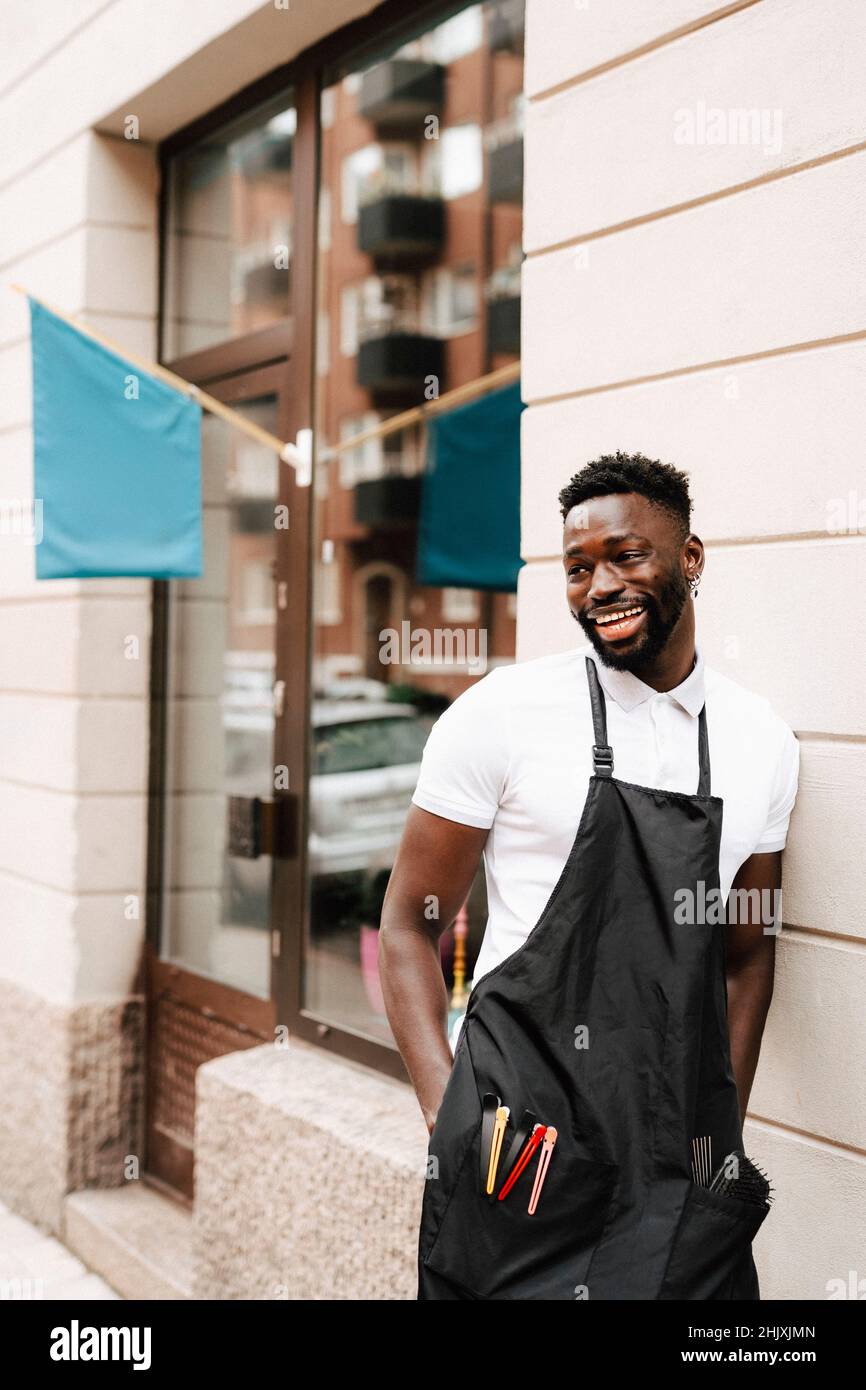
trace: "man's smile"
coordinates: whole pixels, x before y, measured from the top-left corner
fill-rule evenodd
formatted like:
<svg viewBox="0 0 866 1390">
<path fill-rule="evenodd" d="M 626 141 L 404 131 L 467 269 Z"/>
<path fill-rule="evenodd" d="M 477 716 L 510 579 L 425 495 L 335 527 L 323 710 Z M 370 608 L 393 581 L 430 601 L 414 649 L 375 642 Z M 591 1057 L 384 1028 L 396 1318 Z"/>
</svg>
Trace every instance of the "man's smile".
<svg viewBox="0 0 866 1390">
<path fill-rule="evenodd" d="M 607 642 L 618 641 L 629 638 L 636 634 L 645 620 L 647 609 L 642 605 L 619 606 L 600 613 L 588 615 L 589 619 L 595 626 L 600 637 Z"/>
</svg>

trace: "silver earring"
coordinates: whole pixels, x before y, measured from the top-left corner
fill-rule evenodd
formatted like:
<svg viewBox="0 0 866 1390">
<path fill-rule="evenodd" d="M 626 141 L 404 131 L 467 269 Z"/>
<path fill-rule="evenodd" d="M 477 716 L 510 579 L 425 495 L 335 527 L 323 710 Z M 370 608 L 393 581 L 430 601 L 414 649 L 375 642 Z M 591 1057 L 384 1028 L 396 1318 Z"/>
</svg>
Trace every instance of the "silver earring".
<svg viewBox="0 0 866 1390">
<path fill-rule="evenodd" d="M 700 573 L 693 575 L 689 582 L 692 599 L 696 600 L 698 594 L 698 590 L 701 580 L 701 576 Z"/>
</svg>

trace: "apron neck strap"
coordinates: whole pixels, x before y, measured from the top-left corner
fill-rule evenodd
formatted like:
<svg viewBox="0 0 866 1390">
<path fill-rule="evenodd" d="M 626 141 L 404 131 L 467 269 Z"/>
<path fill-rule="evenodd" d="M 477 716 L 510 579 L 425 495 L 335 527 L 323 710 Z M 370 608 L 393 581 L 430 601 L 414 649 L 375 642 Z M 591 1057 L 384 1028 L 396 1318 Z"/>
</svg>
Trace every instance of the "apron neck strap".
<svg viewBox="0 0 866 1390">
<path fill-rule="evenodd" d="M 697 795 L 705 797 L 710 797 L 711 780 L 709 747 L 705 705 L 700 709 L 699 720 L 699 765 L 700 769 L 698 790 Z"/>
<path fill-rule="evenodd" d="M 601 687 L 594 662 L 590 656 L 585 657 L 595 739 L 592 751 L 594 772 L 596 776 L 613 777 L 613 750 L 607 742 L 606 715 L 606 707 L 604 695 Z"/>
<path fill-rule="evenodd" d="M 613 750 L 607 741 L 606 702 L 594 662 L 591 657 L 585 656 L 595 741 L 592 750 L 594 772 L 597 777 L 613 777 Z M 701 709 L 698 721 L 699 767 L 699 782 L 697 792 L 698 796 L 709 796 L 711 785 L 710 757 L 705 704 Z"/>
</svg>

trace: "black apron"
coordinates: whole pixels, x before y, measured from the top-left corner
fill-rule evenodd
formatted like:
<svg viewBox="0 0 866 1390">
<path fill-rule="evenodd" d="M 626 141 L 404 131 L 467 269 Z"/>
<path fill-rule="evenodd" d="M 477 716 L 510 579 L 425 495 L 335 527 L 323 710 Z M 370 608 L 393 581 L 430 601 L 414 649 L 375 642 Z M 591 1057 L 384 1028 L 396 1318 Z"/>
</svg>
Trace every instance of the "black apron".
<svg viewBox="0 0 866 1390">
<path fill-rule="evenodd" d="M 539 919 L 523 944 L 478 981 L 469 997 L 451 1072 L 430 1140 L 418 1246 L 418 1299 L 760 1299 L 751 1243 L 767 1211 L 694 1180 L 695 1139 L 713 1171 L 742 1144 L 742 1126 L 728 1043 L 725 925 L 675 923 L 678 889 L 718 897 L 722 801 L 712 795 L 705 707 L 698 721 L 700 780 L 695 796 L 636 785 L 613 777 L 613 752 L 607 743 L 605 701 L 593 660 L 585 658 L 596 742 L 585 807 L 570 854 Z M 536 1211 L 528 1212 L 540 1147 L 504 1200 L 497 1193 L 536 1123 L 557 1130 Z M 487 1195 L 485 1179 L 496 1105 L 510 1107 L 493 1196 Z"/>
</svg>

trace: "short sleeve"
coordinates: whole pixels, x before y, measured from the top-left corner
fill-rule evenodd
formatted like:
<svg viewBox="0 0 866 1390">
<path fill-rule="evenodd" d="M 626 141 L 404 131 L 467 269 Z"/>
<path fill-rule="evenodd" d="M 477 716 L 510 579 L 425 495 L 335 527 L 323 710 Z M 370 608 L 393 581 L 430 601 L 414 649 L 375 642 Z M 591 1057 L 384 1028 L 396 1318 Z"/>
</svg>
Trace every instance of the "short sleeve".
<svg viewBox="0 0 866 1390">
<path fill-rule="evenodd" d="M 799 744 L 794 733 L 787 725 L 783 725 L 781 744 L 768 811 L 767 821 L 760 840 L 752 853 L 768 853 L 784 849 L 790 818 L 797 795 L 799 772 Z"/>
<path fill-rule="evenodd" d="M 507 775 L 509 758 L 506 710 L 500 697 L 499 668 L 495 668 L 460 695 L 439 715 L 428 736 L 412 802 L 422 808 L 440 816 L 479 828 L 489 828 L 493 823 L 502 795 Z"/>
</svg>

